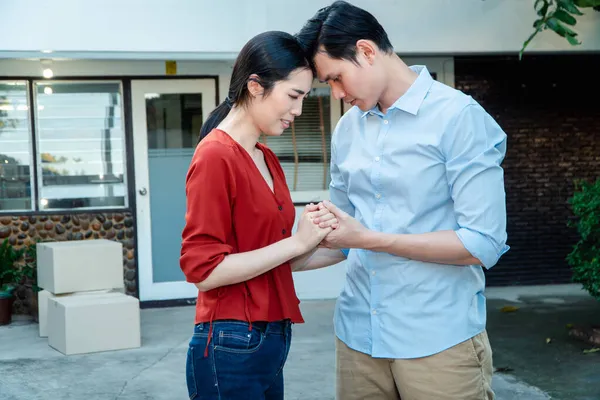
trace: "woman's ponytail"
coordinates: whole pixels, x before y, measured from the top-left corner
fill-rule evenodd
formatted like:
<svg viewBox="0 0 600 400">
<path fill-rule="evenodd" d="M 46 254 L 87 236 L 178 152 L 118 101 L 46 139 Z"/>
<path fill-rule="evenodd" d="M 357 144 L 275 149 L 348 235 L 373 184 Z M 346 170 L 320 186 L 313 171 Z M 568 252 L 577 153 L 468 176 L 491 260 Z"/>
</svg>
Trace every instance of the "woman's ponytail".
<svg viewBox="0 0 600 400">
<path fill-rule="evenodd" d="M 207 119 L 202 126 L 200 131 L 199 142 L 205 137 L 223 121 L 227 116 L 231 110 L 232 106 L 231 101 L 228 96 L 225 100 L 210 113 Z"/>
</svg>

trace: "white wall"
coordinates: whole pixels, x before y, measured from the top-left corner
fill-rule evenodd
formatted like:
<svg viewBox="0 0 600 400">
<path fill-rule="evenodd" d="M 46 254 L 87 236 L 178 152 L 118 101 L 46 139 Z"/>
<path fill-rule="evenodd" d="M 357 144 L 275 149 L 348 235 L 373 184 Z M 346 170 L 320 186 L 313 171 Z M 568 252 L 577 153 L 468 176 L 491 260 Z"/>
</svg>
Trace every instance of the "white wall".
<svg viewBox="0 0 600 400">
<path fill-rule="evenodd" d="M 262 31 L 276 29 L 294 32 L 321 7 L 330 4 L 330 0 L 169 0 L 114 0 L 92 1 L 70 0 L 30 0 L 4 1 L 0 5 L 3 33 L 0 37 L 0 56 L 5 58 L 24 57 L 40 57 L 40 50 L 55 50 L 54 56 L 66 55 L 73 57 L 162 59 L 168 56 L 177 59 L 232 59 L 249 37 Z M 398 52 L 404 54 L 428 54 L 517 52 L 531 31 L 535 17 L 532 0 L 350 0 L 355 4 L 369 10 L 382 22 Z M 530 51 L 551 51 L 562 50 L 587 51 L 600 49 L 600 13 L 590 12 L 578 22 L 577 29 L 583 42 L 582 46 L 572 47 L 552 32 L 544 32 L 532 45 Z"/>
</svg>

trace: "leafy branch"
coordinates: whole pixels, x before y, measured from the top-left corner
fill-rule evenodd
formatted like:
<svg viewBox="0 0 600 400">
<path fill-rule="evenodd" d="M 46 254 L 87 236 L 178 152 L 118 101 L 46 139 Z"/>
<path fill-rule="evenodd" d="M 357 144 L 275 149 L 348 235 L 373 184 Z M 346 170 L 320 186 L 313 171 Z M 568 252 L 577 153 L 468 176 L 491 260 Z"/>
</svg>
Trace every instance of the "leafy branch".
<svg viewBox="0 0 600 400">
<path fill-rule="evenodd" d="M 600 12 L 600 0 L 536 0 L 534 6 L 538 18 L 533 25 L 534 31 L 524 43 L 522 48 L 519 53 L 519 59 L 521 59 L 525 50 L 534 38 L 543 30 L 550 29 L 565 39 L 573 46 L 582 44 L 577 37 L 579 34 L 570 28 L 576 25 L 577 21 L 576 17 L 584 15 L 580 9 L 585 8 L 591 8 Z"/>
</svg>

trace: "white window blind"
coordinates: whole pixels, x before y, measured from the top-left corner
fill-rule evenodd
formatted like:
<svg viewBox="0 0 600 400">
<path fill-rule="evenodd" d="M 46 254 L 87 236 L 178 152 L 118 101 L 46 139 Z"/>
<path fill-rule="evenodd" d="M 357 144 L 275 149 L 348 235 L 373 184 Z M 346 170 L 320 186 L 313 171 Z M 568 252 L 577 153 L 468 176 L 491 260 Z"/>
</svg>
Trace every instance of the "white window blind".
<svg viewBox="0 0 600 400">
<path fill-rule="evenodd" d="M 0 211 L 32 210 L 31 159 L 31 141 L 28 94 L 28 86 L 26 81 L 0 81 Z"/>
<path fill-rule="evenodd" d="M 50 82 L 35 82 L 34 91 L 35 99 L 38 109 L 35 123 L 38 147 L 38 158 L 40 209 L 88 208 L 119 207 L 126 206 L 127 187 L 125 181 L 125 138 L 124 134 L 121 86 L 120 82 L 89 81 L 85 82 L 70 82 L 52 81 Z"/>
<path fill-rule="evenodd" d="M 330 89 L 326 87 L 314 87 L 304 102 L 301 116 L 297 117 L 291 127 L 278 137 L 263 137 L 263 143 L 273 150 L 278 157 L 285 173 L 288 186 L 291 192 L 314 192 L 327 190 L 330 182 L 330 173 L 329 169 L 331 134 L 331 112 Z"/>
</svg>

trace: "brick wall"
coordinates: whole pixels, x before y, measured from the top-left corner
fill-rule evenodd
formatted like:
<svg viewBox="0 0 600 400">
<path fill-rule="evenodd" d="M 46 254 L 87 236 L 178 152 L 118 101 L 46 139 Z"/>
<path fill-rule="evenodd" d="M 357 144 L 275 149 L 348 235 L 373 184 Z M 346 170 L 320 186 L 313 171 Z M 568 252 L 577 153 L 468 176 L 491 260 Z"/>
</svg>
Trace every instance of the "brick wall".
<svg viewBox="0 0 600 400">
<path fill-rule="evenodd" d="M 18 216 L 0 215 L 0 244 L 7 238 L 11 245 L 18 247 L 32 243 L 48 241 L 63 241 L 97 239 L 105 239 L 117 241 L 123 243 L 123 268 L 125 292 L 130 295 L 136 296 L 138 292 L 137 283 L 137 274 L 134 218 L 132 212 L 128 211 L 113 213 L 94 212 L 51 215 L 26 215 Z M 32 304 L 31 289 L 22 285 L 16 292 L 16 300 L 13 307 L 15 314 L 33 314 L 37 312 L 35 304 Z"/>
<path fill-rule="evenodd" d="M 528 54 L 520 61 L 514 57 L 456 57 L 455 62 L 455 86 L 477 99 L 499 123 L 508 134 L 508 150 L 504 165 L 507 196 L 508 238 L 511 249 L 488 274 L 488 285 L 503 285 L 569 283 L 571 276 L 570 268 L 564 259 L 577 239 L 576 232 L 566 224 L 572 216 L 567 200 L 573 194 L 573 180 L 581 178 L 595 180 L 600 174 L 600 55 L 534 56 Z"/>
</svg>

